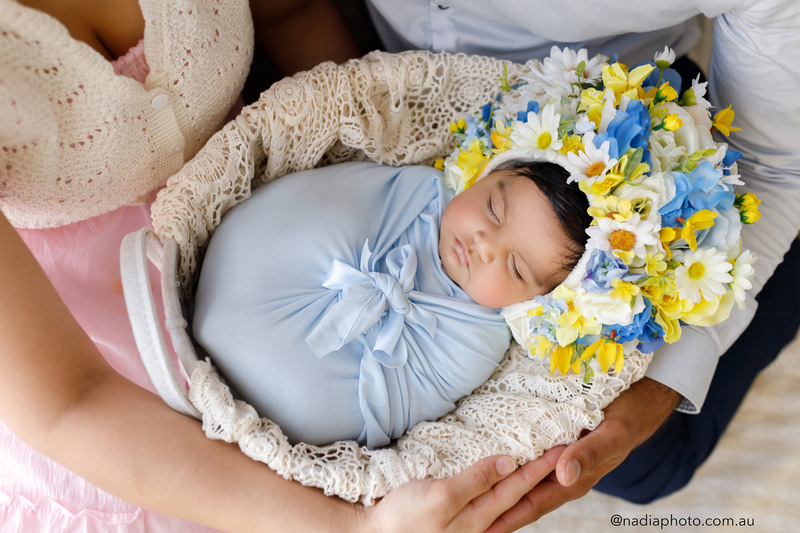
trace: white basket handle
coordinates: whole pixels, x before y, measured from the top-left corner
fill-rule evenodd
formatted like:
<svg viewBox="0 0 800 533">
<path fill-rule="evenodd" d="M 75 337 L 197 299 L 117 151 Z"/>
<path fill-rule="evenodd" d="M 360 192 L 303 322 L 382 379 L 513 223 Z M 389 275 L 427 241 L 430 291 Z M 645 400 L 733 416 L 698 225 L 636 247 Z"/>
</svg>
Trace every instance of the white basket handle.
<svg viewBox="0 0 800 533">
<path fill-rule="evenodd" d="M 182 373 L 190 375 L 197 363 L 197 357 L 186 329 L 187 323 L 183 315 L 178 294 L 179 286 L 177 277 L 178 247 L 174 240 L 168 238 L 163 247 L 155 234 L 146 227 L 125 236 L 122 242 L 120 253 L 121 276 L 125 301 L 136 344 L 145 367 L 157 392 L 170 407 L 181 413 L 200 419 L 200 413 L 191 403 L 172 362 L 160 324 L 150 284 L 148 269 L 148 258 L 161 272 L 162 296 L 166 320 L 165 324 L 174 348 L 179 357 Z"/>
</svg>

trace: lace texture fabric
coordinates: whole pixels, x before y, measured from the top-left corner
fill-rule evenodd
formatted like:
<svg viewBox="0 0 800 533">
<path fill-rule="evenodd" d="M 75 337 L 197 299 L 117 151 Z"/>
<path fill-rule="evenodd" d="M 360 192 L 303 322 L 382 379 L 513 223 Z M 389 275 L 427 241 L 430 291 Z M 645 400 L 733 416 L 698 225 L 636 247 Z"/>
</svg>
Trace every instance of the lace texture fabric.
<svg viewBox="0 0 800 533">
<path fill-rule="evenodd" d="M 448 124 L 466 113 L 473 113 L 493 96 L 505 64 L 511 82 L 530 67 L 485 57 L 421 52 L 390 54 L 376 52 L 338 66 L 329 62 L 277 83 L 217 134 L 168 184 L 152 207 L 154 227 L 161 238 L 174 238 L 181 250 L 180 280 L 185 297 L 190 298 L 203 248 L 225 212 L 250 196 L 251 188 L 288 173 L 340 161 L 368 159 L 392 165 L 425 164 L 452 151 Z M 419 423 L 390 447 L 370 450 L 353 442 L 338 442 L 327 446 L 291 445 L 276 424 L 259 416 L 251 406 L 235 399 L 210 362 L 201 360 L 191 373 L 190 398 L 203 417 L 203 426 L 208 437 L 237 443 L 245 454 L 268 465 L 283 477 L 322 489 L 326 494 L 369 504 L 409 480 L 454 475 L 485 455 L 509 454 L 520 464 L 537 457 L 553 446 L 574 442 L 584 429 L 593 429 L 602 421 L 602 409 L 643 375 L 651 356 L 635 351 L 627 355 L 621 374 L 597 372 L 588 385 L 577 375 L 551 376 L 548 361 L 530 358 L 522 347 L 513 343 L 500 366 L 486 383 L 458 403 L 455 411 L 437 421 Z"/>
<path fill-rule="evenodd" d="M 11 0 L 0 0 L 0 208 L 15 227 L 32 228 L 54 227 L 94 217 L 133 202 L 160 185 L 198 151 L 221 125 L 244 84 L 252 56 L 253 32 L 248 2 L 241 0 L 220 3 L 215 0 L 140 0 L 145 26 L 143 48 L 149 71 L 143 83 L 116 73 L 112 64 L 87 44 L 72 38 L 66 28 L 55 18 Z"/>
</svg>

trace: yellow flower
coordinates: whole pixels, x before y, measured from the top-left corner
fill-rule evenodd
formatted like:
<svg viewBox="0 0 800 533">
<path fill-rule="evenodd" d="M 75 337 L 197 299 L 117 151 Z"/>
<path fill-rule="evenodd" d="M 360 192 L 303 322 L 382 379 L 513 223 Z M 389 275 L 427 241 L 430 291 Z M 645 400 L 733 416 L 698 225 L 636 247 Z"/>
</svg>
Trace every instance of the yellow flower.
<svg viewBox="0 0 800 533">
<path fill-rule="evenodd" d="M 643 293 L 651 300 L 655 308 L 662 312 L 664 316 L 675 320 L 679 319 L 691 308 L 691 304 L 679 298 L 679 293 L 674 278 L 661 277 L 653 280 L 642 288 Z"/>
<path fill-rule="evenodd" d="M 601 333 L 602 326 L 593 318 L 587 318 L 576 311 L 571 301 L 567 312 L 560 315 L 557 320 L 559 326 L 556 331 L 556 338 L 560 346 L 566 346 L 571 344 L 581 336 L 594 335 Z"/>
<path fill-rule="evenodd" d="M 652 88 L 645 93 L 645 97 L 652 99 L 656 103 L 667 101 L 671 101 L 677 99 L 678 95 L 677 91 L 666 82 L 665 82 L 658 88 Z"/>
<path fill-rule="evenodd" d="M 470 146 L 468 151 L 462 151 L 457 158 L 457 165 L 462 168 L 463 172 L 462 176 L 462 180 L 465 190 L 474 184 L 476 178 L 482 171 L 490 159 L 489 155 L 483 155 L 483 146 L 479 140 L 475 140 Z"/>
<path fill-rule="evenodd" d="M 678 239 L 679 235 L 675 228 L 667 227 L 663 227 L 660 232 L 660 240 L 665 251 L 667 255 L 667 259 L 670 260 L 672 259 L 672 255 L 671 250 L 668 245 Z"/>
<path fill-rule="evenodd" d="M 584 150 L 584 144 L 580 135 L 573 135 L 571 136 L 565 133 L 562 140 L 562 146 L 559 150 L 559 153 L 566 156 L 567 154 L 571 152 L 576 154 L 583 150 Z"/>
<path fill-rule="evenodd" d="M 664 329 L 665 334 L 663 338 L 666 343 L 673 343 L 679 339 L 681 335 L 681 328 L 680 321 L 675 318 L 671 318 L 661 307 L 656 307 L 655 322 Z"/>
<path fill-rule="evenodd" d="M 678 98 L 678 93 L 674 88 L 670 86 L 668 82 L 664 82 L 658 90 L 660 98 L 663 98 L 663 101 L 670 101 L 674 100 Z"/>
<path fill-rule="evenodd" d="M 697 250 L 697 245 L 695 231 L 711 228 L 714 224 L 713 220 L 718 214 L 704 208 L 704 210 L 699 211 L 686 220 L 684 226 L 681 230 L 680 236 L 685 240 L 693 252 Z"/>
<path fill-rule="evenodd" d="M 689 311 L 685 313 L 681 319 L 688 324 L 699 326 L 709 326 L 717 324 L 727 319 L 733 306 L 735 299 L 733 291 L 729 290 L 722 296 L 715 296 L 710 300 L 701 299 L 701 301 L 695 304 Z"/>
<path fill-rule="evenodd" d="M 676 114 L 670 114 L 663 120 L 662 125 L 666 131 L 674 131 L 682 127 L 683 123 L 680 117 Z"/>
<path fill-rule="evenodd" d="M 731 131 L 740 131 L 741 128 L 731 126 L 735 116 L 735 113 L 729 105 L 728 108 L 722 110 L 715 114 L 712 121 L 712 126 L 721 133 L 727 137 Z"/>
<path fill-rule="evenodd" d="M 583 193 L 595 196 L 608 194 L 611 189 L 612 189 L 624 180 L 623 176 L 609 172 L 606 175 L 605 179 L 601 181 L 596 181 L 591 185 L 587 185 L 588 180 L 584 180 L 579 183 L 579 187 Z"/>
<path fill-rule="evenodd" d="M 551 352 L 552 348 L 552 344 L 550 340 L 543 335 L 539 334 L 535 334 L 531 340 L 530 338 L 530 344 L 528 347 L 530 353 L 536 355 L 541 358 Z"/>
<path fill-rule="evenodd" d="M 622 261 L 630 267 L 632 265 L 635 258 L 635 253 L 632 251 L 614 250 L 610 253 Z"/>
<path fill-rule="evenodd" d="M 667 267 L 665 260 L 665 254 L 657 253 L 654 255 L 648 252 L 645 259 L 645 270 L 648 275 L 653 276 L 663 276 Z"/>
<path fill-rule="evenodd" d="M 553 296 L 564 301 L 565 303 L 569 304 L 577 294 L 577 293 L 571 290 L 564 285 L 560 283 L 553 291 Z"/>
<path fill-rule="evenodd" d="M 543 306 L 539 305 L 539 306 L 534 307 L 527 310 L 527 316 L 529 317 L 538 316 L 542 316 L 543 314 Z"/>
<path fill-rule="evenodd" d="M 755 194 L 749 192 L 743 195 L 737 195 L 735 203 L 740 212 L 740 217 L 743 223 L 748 224 L 754 223 L 759 220 L 761 215 L 759 209 L 760 201 Z"/>
<path fill-rule="evenodd" d="M 434 164 L 434 168 L 435 168 L 439 170 L 444 170 L 444 158 L 439 158 L 435 160 Z"/>
<path fill-rule="evenodd" d="M 569 311 L 561 314 L 557 319 L 558 327 L 556 331 L 556 339 L 558 342 L 559 346 L 564 347 L 573 343 L 579 336 L 581 328 L 580 314 Z"/>
<path fill-rule="evenodd" d="M 640 292 L 639 287 L 631 283 L 623 281 L 619 278 L 614 278 L 611 283 L 614 290 L 610 293 L 611 297 L 625 301 L 629 301 Z"/>
<path fill-rule="evenodd" d="M 551 375 L 557 368 L 561 374 L 566 375 L 571 368 L 577 373 L 580 369 L 580 364 L 577 359 L 574 364 L 570 365 L 570 362 L 574 353 L 574 347 L 570 346 L 563 347 L 561 346 L 557 346 L 551 355 L 550 364 L 550 371 Z"/>
<path fill-rule="evenodd" d="M 510 135 L 512 130 L 512 126 L 505 126 L 501 120 L 498 120 L 496 124 L 496 129 L 492 132 L 490 136 L 492 143 L 496 147 L 491 151 L 495 154 L 497 154 L 507 150 L 511 147 Z"/>
<path fill-rule="evenodd" d="M 450 133 L 463 133 L 466 129 L 466 121 L 463 117 L 459 121 L 450 124 Z"/>
<path fill-rule="evenodd" d="M 612 340 L 602 338 L 588 346 L 579 359 L 584 360 L 590 359 L 596 353 L 597 360 L 602 370 L 606 373 L 613 363 L 614 370 L 618 373 L 623 369 L 623 350 L 622 345 L 617 343 Z"/>
<path fill-rule="evenodd" d="M 579 111 L 585 111 L 595 106 L 602 108 L 604 100 L 604 93 L 594 88 L 587 88 L 581 92 L 581 101 L 578 108 Z"/>
<path fill-rule="evenodd" d="M 587 213 L 595 219 L 604 218 L 612 218 L 620 222 L 628 220 L 632 217 L 633 213 L 632 205 L 630 201 L 625 199 L 621 200 L 615 196 L 595 196 L 592 200 Z M 591 224 L 594 225 L 598 223 L 594 219 Z"/>
<path fill-rule="evenodd" d="M 641 88 L 641 84 L 655 67 L 647 64 L 637 67 L 632 71 L 628 72 L 626 67 L 620 63 L 615 63 L 612 65 L 605 65 L 602 70 L 602 78 L 605 87 L 613 91 L 617 102 L 623 94 L 630 98 L 645 97 L 644 93 Z"/>
</svg>

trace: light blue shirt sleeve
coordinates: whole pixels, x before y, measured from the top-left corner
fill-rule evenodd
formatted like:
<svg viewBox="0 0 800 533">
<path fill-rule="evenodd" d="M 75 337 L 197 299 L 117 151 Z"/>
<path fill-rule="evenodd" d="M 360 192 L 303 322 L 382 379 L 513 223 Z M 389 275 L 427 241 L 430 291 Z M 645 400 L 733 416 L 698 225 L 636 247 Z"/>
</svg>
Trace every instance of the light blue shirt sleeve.
<svg viewBox="0 0 800 533">
<path fill-rule="evenodd" d="M 758 258 L 752 291 L 748 291 L 745 311 L 735 308 L 727 321 L 714 327 L 684 329 L 684 337 L 675 345 L 661 347 L 648 370 L 648 376 L 680 392 L 685 399 L 679 408 L 686 412 L 698 412 L 702 406 L 719 357 L 731 346 L 751 321 L 757 308 L 755 297 L 780 263 L 800 230 L 800 150 L 797 140 L 800 135 L 800 98 L 797 94 L 800 78 L 796 52 L 800 47 L 800 4 L 792 1 L 770 1 L 766 2 L 741 2 L 741 8 L 720 15 L 715 19 L 713 52 L 709 78 L 710 100 L 721 109 L 731 104 L 736 114 L 734 125 L 743 128 L 724 139 L 730 147 L 745 154 L 739 161 L 739 171 L 746 188 L 761 199 L 761 220 L 742 230 L 743 247 L 751 250 Z"/>
<path fill-rule="evenodd" d="M 781 260 L 800 228 L 800 151 L 797 140 L 800 135 L 800 70 L 796 59 L 800 44 L 800 3 L 795 0 L 647 0 L 623 3 L 611 0 L 579 0 L 555 3 L 545 0 L 505 0 L 499 3 L 474 0 L 368 0 L 370 12 L 388 50 L 421 49 L 490 55 L 519 62 L 547 56 L 552 45 L 590 48 L 590 52 L 614 53 L 630 64 L 650 59 L 667 44 L 679 55 L 689 52 L 699 36 L 691 19 L 700 14 L 716 19 L 713 52 L 709 80 L 710 100 L 721 109 L 731 104 L 737 116 L 734 125 L 743 128 L 726 139 L 730 147 L 745 154 L 738 164 L 746 189 L 756 193 L 762 201 L 760 222 L 743 230 L 744 247 L 757 254 L 756 275 L 743 312 L 735 307 L 729 320 L 719 326 L 700 328 L 685 327 L 680 342 L 659 349 L 646 374 L 684 395 L 679 411 L 700 412 L 719 358 L 748 326 L 758 306 L 754 299 Z"/>
<path fill-rule="evenodd" d="M 203 263 L 195 301 L 193 329 L 196 339 L 227 379 L 236 395 L 254 406 L 259 413 L 277 423 L 292 442 L 325 444 L 340 440 L 355 440 L 372 448 L 388 444 L 418 422 L 437 419 L 454 409 L 456 401 L 484 382 L 496 368 L 509 346 L 510 332 L 499 312 L 474 303 L 445 274 L 438 255 L 439 220 L 449 196 L 440 182 L 441 172 L 429 167 L 394 168 L 371 163 L 346 163 L 289 175 L 257 189 L 252 197 L 227 213 L 212 237 Z"/>
</svg>

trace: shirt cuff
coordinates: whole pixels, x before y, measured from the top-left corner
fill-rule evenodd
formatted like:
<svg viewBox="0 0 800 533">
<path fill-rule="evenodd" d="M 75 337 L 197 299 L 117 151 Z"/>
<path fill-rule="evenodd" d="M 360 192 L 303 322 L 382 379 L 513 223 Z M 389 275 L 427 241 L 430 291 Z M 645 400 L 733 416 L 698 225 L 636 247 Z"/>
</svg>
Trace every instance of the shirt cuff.
<svg viewBox="0 0 800 533">
<path fill-rule="evenodd" d="M 695 414 L 700 412 L 718 362 L 718 344 L 696 329 L 684 326 L 680 340 L 673 344 L 664 345 L 655 352 L 645 375 L 677 392 L 683 396 L 675 410 L 681 412 Z"/>
</svg>

